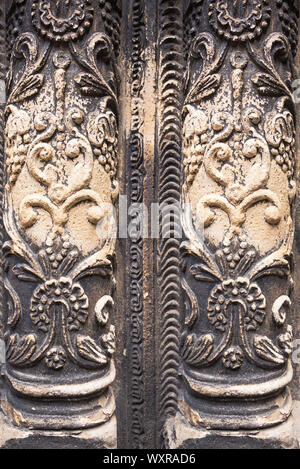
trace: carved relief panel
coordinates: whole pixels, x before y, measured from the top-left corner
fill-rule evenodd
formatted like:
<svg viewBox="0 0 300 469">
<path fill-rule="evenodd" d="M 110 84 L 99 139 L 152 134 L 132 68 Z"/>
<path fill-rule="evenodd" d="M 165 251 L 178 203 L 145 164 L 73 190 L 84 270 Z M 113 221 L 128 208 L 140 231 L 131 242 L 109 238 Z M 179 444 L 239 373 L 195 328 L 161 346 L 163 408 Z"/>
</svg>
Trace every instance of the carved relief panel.
<svg viewBox="0 0 300 469">
<path fill-rule="evenodd" d="M 272 15 L 271 1 L 243 1 L 191 2 L 185 14 L 186 54 L 185 98 L 183 109 L 183 163 L 185 178 L 182 196 L 184 205 L 183 226 L 186 238 L 182 245 L 182 286 L 185 293 L 185 312 L 181 347 L 183 391 L 179 406 L 186 418 L 194 425 L 231 429 L 269 426 L 285 420 L 291 412 L 291 399 L 286 387 L 292 378 L 292 368 L 289 358 L 292 351 L 292 276 L 293 208 L 296 191 L 295 158 L 295 111 L 292 94 L 293 62 L 298 34 L 295 20 L 297 9 L 292 1 L 290 24 L 286 24 L 286 2 L 277 2 Z M 208 18 L 208 25 L 201 22 L 201 16 Z"/>
<path fill-rule="evenodd" d="M 294 238 L 296 191 L 296 113 L 293 91 L 298 30 L 299 5 L 297 0 L 6 0 L 6 43 L 4 60 L 0 10 L 0 82 L 6 73 L 6 105 L 1 107 L 0 134 L 3 138 L 3 202 L 0 209 L 3 275 L 0 291 L 1 319 L 7 359 L 3 368 L 4 388 L 1 404 L 6 423 L 44 435 L 47 430 L 60 430 L 65 437 L 91 427 L 97 447 L 156 448 L 211 447 L 217 432 L 250 433 L 288 421 L 293 408 L 289 386 L 293 378 L 292 356 L 295 322 L 292 242 Z M 153 227 L 153 203 L 158 204 L 158 227 Z M 117 232 L 122 225 L 127 234 Z"/>
<path fill-rule="evenodd" d="M 8 75 L 5 136 L 6 142 L 5 214 L 4 221 L 7 237 L 4 247 L 7 309 L 5 338 L 6 348 L 6 400 L 2 410 L 15 421 L 21 420 L 23 425 L 38 428 L 80 428 L 107 421 L 114 413 L 115 403 L 110 385 L 115 378 L 114 353 L 115 348 L 114 297 L 115 214 L 114 210 L 118 197 L 118 77 L 116 59 L 118 52 L 120 8 L 113 2 L 97 2 L 87 1 L 55 2 L 36 0 L 23 5 L 30 12 L 12 46 Z M 60 414 L 62 403 L 68 401 L 67 414 L 62 418 Z"/>
</svg>

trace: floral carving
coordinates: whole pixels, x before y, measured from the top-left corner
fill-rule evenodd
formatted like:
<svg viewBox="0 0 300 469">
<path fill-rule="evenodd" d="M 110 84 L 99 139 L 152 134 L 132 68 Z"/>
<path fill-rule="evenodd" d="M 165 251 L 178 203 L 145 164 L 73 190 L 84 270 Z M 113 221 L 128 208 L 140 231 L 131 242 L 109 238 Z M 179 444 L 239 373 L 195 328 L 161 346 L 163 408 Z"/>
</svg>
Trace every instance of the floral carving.
<svg viewBox="0 0 300 469">
<path fill-rule="evenodd" d="M 90 0 L 59 0 L 55 2 L 48 0 L 34 0 L 32 4 L 32 22 L 41 34 L 51 40 L 62 41 L 76 40 L 88 30 L 93 20 L 93 10 Z"/>
<path fill-rule="evenodd" d="M 292 232 L 291 226 L 292 222 L 291 215 L 285 214 L 281 198 L 269 183 L 274 160 L 286 178 L 288 208 L 295 198 L 294 164 L 295 160 L 295 126 L 289 84 L 283 80 L 276 65 L 276 60 L 285 61 L 289 54 L 289 46 L 286 38 L 280 33 L 271 33 L 263 42 L 262 51 L 256 50 L 250 42 L 262 34 L 262 30 L 268 26 L 270 15 L 269 2 L 257 1 L 221 1 L 211 2 L 209 18 L 212 25 L 227 42 L 217 50 L 214 39 L 210 33 L 201 33 L 193 39 L 188 56 L 188 69 L 186 75 L 187 94 L 183 111 L 183 145 L 185 180 L 183 191 L 183 227 L 187 240 L 182 243 L 182 253 L 184 257 L 182 286 L 187 298 L 185 312 L 185 327 L 192 330 L 203 317 L 196 290 L 189 282 L 189 278 L 198 282 L 207 282 L 215 284 L 210 291 L 207 302 L 207 319 L 215 331 L 209 342 L 207 334 L 183 334 L 182 357 L 189 366 L 208 366 L 220 359 L 226 368 L 236 370 L 244 366 L 245 361 L 266 369 L 283 366 L 291 352 L 290 347 L 292 332 L 286 322 L 291 301 L 288 295 L 283 295 L 273 304 L 272 313 L 258 280 L 272 274 L 285 278 L 289 275 Z M 250 244 L 246 226 L 249 211 L 255 207 L 263 213 L 265 221 L 272 229 L 286 223 L 280 244 L 264 256 Z M 221 77 L 220 68 L 228 56 L 227 70 L 231 91 L 227 110 L 205 104 L 208 97 L 214 99 L 225 77 Z M 211 249 L 210 242 L 206 243 L 204 230 L 210 228 L 216 221 L 221 211 L 228 216 L 228 227 L 224 231 L 223 239 Z M 273 338 L 253 334 L 266 322 L 269 310 L 277 327 L 285 327 L 285 332 Z M 249 106 L 244 103 L 249 97 L 249 86 L 261 97 L 273 97 L 271 111 L 265 112 L 259 103 Z M 214 184 L 216 191 L 211 190 L 207 193 L 203 190 L 197 176 L 200 171 Z M 249 40 L 247 49 L 230 51 L 228 43 Z M 250 72 L 250 59 L 259 68 L 256 73 Z M 194 186 L 202 190 L 201 196 L 195 201 Z M 194 73 L 195 61 L 200 63 L 199 74 Z M 252 79 L 246 84 L 245 77 L 246 73 Z M 194 200 L 192 209 L 190 195 Z"/>
<path fill-rule="evenodd" d="M 20 208 L 20 222 L 26 228 L 33 226 L 39 217 L 35 209 L 39 207 L 50 214 L 53 222 L 53 233 L 63 233 L 63 229 L 69 218 L 69 210 L 84 200 L 89 201 L 94 205 L 88 209 L 87 219 L 95 225 L 104 215 L 100 207 L 102 199 L 99 193 L 89 188 L 94 166 L 94 156 L 110 175 L 114 188 L 112 195 L 113 201 L 118 194 L 118 186 L 116 182 L 117 164 L 117 126 L 115 114 L 108 108 L 110 99 L 115 99 L 114 92 L 98 70 L 94 55 L 96 47 L 100 47 L 103 53 L 108 54 L 111 48 L 109 40 L 103 33 L 95 33 L 88 42 L 87 56 L 89 60 L 85 64 L 91 70 L 93 83 L 100 86 L 101 92 L 106 92 L 110 97 L 104 97 L 99 111 L 91 112 L 86 119 L 81 109 L 75 107 L 66 111 L 64 105 L 67 71 L 70 65 L 70 57 L 63 52 L 55 52 L 52 63 L 57 71 L 54 76 L 56 83 L 56 95 L 57 99 L 56 114 L 45 112 L 39 113 L 32 119 L 27 112 L 12 104 L 7 107 L 6 143 L 8 158 L 7 168 L 10 183 L 14 184 L 25 163 L 32 177 L 47 188 L 47 196 L 29 195 L 24 198 Z M 46 52 L 38 59 L 37 45 L 34 36 L 28 33 L 20 37 L 14 49 L 14 56 L 20 49 L 26 58 L 26 63 L 22 78 L 10 92 L 9 102 L 17 102 L 30 95 L 20 95 L 20 87 L 24 81 L 33 79 L 37 70 L 41 68 Z M 79 74 L 74 78 L 77 83 L 82 84 L 87 78 Z M 31 95 L 39 90 L 31 87 Z M 88 139 L 83 133 L 86 124 Z M 41 79 L 38 86 L 42 86 Z"/>
<path fill-rule="evenodd" d="M 244 359 L 243 353 L 240 347 L 236 346 L 228 348 L 223 355 L 222 362 L 226 368 L 228 368 L 234 370 L 238 369 L 242 366 Z"/>
<path fill-rule="evenodd" d="M 49 331 L 50 317 L 50 309 L 53 304 L 63 304 L 67 309 L 67 321 L 69 330 L 79 330 L 81 325 L 85 323 L 88 313 L 88 299 L 82 287 L 78 283 L 74 283 L 68 278 L 62 277 L 58 280 L 49 280 L 37 288 L 33 294 L 30 306 L 31 313 L 30 316 L 33 322 L 38 328 L 44 332 Z"/>
<path fill-rule="evenodd" d="M 63 368 L 66 362 L 66 355 L 64 349 L 61 347 L 53 347 L 47 352 L 46 356 L 45 361 L 48 367 L 53 369 L 56 370 Z"/>
<path fill-rule="evenodd" d="M 54 353 L 51 347 L 58 327 L 62 327 L 62 336 L 65 361 L 67 360 L 67 353 L 76 361 L 80 361 L 69 335 L 78 331 L 86 324 L 89 313 L 89 300 L 83 288 L 77 280 L 87 275 L 97 274 L 110 277 L 112 272 L 111 261 L 105 256 L 104 251 L 109 256 L 109 251 L 104 250 L 88 259 L 79 262 L 80 255 L 78 249 L 71 245 L 66 234 L 64 236 L 58 235 L 48 237 L 46 241 L 46 247 L 41 249 L 37 256 L 30 251 L 26 259 L 28 263 L 16 264 L 11 270 L 19 280 L 30 282 L 41 282 L 34 291 L 30 303 L 30 317 L 35 327 L 47 337 L 39 347 L 35 338 L 34 351 L 30 355 L 23 353 L 21 358 L 14 364 L 34 363 L 46 354 L 45 361 L 50 368 L 59 369 L 63 359 L 61 353 Z M 7 288 L 14 301 L 14 307 L 15 311 L 10 321 L 11 326 L 15 326 L 19 320 L 22 313 L 17 301 L 17 297 L 11 286 L 7 283 Z M 112 355 L 111 330 L 102 336 L 103 343 L 109 342 L 104 348 L 108 356 Z M 110 310 L 102 313 L 103 319 L 99 326 L 104 328 L 110 319 Z M 8 347 L 13 350 L 17 347 L 25 347 L 22 342 L 14 340 Z M 6 243 L 4 249 L 8 257 L 13 251 L 12 243 Z M 108 302 L 105 298 L 98 301 L 97 305 L 103 304 L 103 309 Z M 88 360 L 87 354 L 79 354 Z M 100 361 L 91 360 L 99 365 Z M 57 345 L 60 351 L 63 346 Z M 57 356 L 57 364 L 53 357 Z M 95 315 L 98 320 L 97 313 L 95 309 Z M 114 301 L 108 296 L 110 302 Z M 17 247 L 17 253 L 21 254 Z"/>
<path fill-rule="evenodd" d="M 191 106 L 187 106 L 185 110 L 189 113 L 184 121 L 183 132 L 184 136 L 183 147 L 183 155 L 184 157 L 183 162 L 186 179 L 188 184 L 192 184 L 197 173 L 202 163 L 206 147 L 210 139 L 212 133 L 209 129 L 208 120 L 204 112 L 198 111 Z"/>
<path fill-rule="evenodd" d="M 228 306 L 237 303 L 243 306 L 245 312 L 243 318 L 246 330 L 256 330 L 258 326 L 262 324 L 265 316 L 266 300 L 257 284 L 248 282 L 250 281 L 246 278 L 239 277 L 235 280 L 231 279 L 227 280 L 216 286 L 209 296 L 207 309 L 209 313 L 208 317 L 211 323 L 217 329 L 224 332 L 228 321 Z"/>
<path fill-rule="evenodd" d="M 5 268 L 3 285 L 7 302 L 5 313 L 5 333 L 7 390 L 5 411 L 9 409 L 9 419 L 22 414 L 22 426 L 55 430 L 86 428 L 100 425 L 111 418 L 116 408 L 111 384 L 115 377 L 114 359 L 115 341 L 113 318 L 115 283 L 114 275 L 116 238 L 112 232 L 115 225 L 114 209 L 118 195 L 118 73 L 115 59 L 119 45 L 118 21 L 121 5 L 120 1 L 80 0 L 18 0 L 8 5 L 8 15 L 12 10 L 24 15 L 23 27 L 9 35 L 17 38 L 10 46 L 11 58 L 7 78 L 7 99 L 5 111 L 5 178 L 3 216 L 6 234 L 3 249 Z M 32 402 L 25 410 L 21 407 L 25 399 Z"/>
<path fill-rule="evenodd" d="M 251 252 L 251 247 L 248 243 L 245 234 L 242 234 L 231 237 L 225 237 L 223 241 L 223 253 L 226 257 L 226 261 L 230 270 L 235 271 L 236 267 L 241 265 L 241 263 L 245 258 L 246 254 L 248 257 L 250 252 L 254 256 L 257 254 L 252 250 Z"/>
<path fill-rule="evenodd" d="M 271 254 L 259 262 L 256 250 L 244 241 L 244 234 L 241 238 L 243 245 L 237 258 L 233 251 L 239 243 L 238 235 L 227 236 L 228 241 L 213 256 L 200 240 L 191 224 L 189 210 L 185 209 L 183 221 L 185 233 L 189 239 L 194 241 L 187 241 L 182 244 L 182 252 L 184 257 L 192 253 L 200 260 L 202 264 L 193 264 L 189 270 L 191 275 L 199 282 L 217 282 L 216 286 L 211 290 L 207 303 L 207 316 L 210 323 L 224 338 L 218 343 L 213 337 L 214 349 L 210 348 L 209 352 L 203 356 L 196 354 L 199 360 L 191 360 L 189 357 L 196 345 L 202 343 L 202 336 L 192 335 L 190 339 L 185 342 L 184 360 L 192 366 L 210 365 L 222 355 L 222 362 L 225 367 L 237 369 L 243 365 L 245 357 L 252 362 L 263 368 L 268 366 L 266 362 L 278 365 L 284 364 L 287 356 L 292 352 L 289 346 L 291 339 L 291 331 L 287 325 L 287 332 L 278 336 L 278 347 L 269 339 L 251 339 L 250 333 L 257 331 L 264 322 L 267 314 L 267 301 L 256 280 L 272 273 L 281 277 L 287 276 L 289 269 L 289 262 L 277 257 L 280 250 Z M 191 313 L 185 321 L 185 325 L 190 328 L 196 323 L 200 311 L 196 294 L 190 287 L 184 278 L 182 284 L 191 302 Z M 273 304 L 274 318 L 281 328 L 286 322 L 286 316 L 282 310 L 283 301 Z M 284 297 L 284 302 L 290 303 L 289 297 Z M 232 344 L 239 340 L 239 346 Z M 252 349 L 252 340 L 256 356 Z M 274 350 L 271 354 L 266 350 Z M 236 347 L 241 351 L 237 354 Z"/>
<path fill-rule="evenodd" d="M 73 336 L 85 327 L 88 319 L 90 302 L 80 282 L 83 277 L 90 275 L 98 275 L 112 279 L 112 260 L 115 244 L 114 238 L 103 239 L 98 248 L 84 259 L 80 250 L 70 242 L 70 232 L 66 229 L 71 209 L 85 202 L 89 204 L 86 209 L 87 221 L 94 226 L 105 216 L 109 227 L 114 223 L 113 216 L 107 215 L 101 207 L 103 201 L 101 191 L 91 186 L 95 168 L 109 174 L 111 185 L 111 198 L 114 203 L 118 194 L 117 174 L 118 140 L 116 109 L 117 100 L 114 73 L 107 73 L 107 61 L 111 61 L 111 67 L 114 72 L 113 50 L 110 39 L 102 32 L 93 33 L 86 43 L 86 55 L 79 55 L 73 42 L 89 28 L 93 15 L 90 1 L 51 2 L 44 0 L 33 0 L 33 22 L 43 35 L 56 41 L 72 41 L 68 51 L 54 50 L 53 44 L 47 44 L 40 52 L 35 36 L 31 33 L 25 33 L 19 37 L 13 49 L 9 78 L 9 91 L 6 128 L 7 173 L 6 200 L 6 229 L 11 239 L 4 247 L 6 257 L 15 254 L 24 261 L 12 266 L 12 272 L 19 281 L 38 282 L 29 303 L 30 317 L 39 334 L 26 337 L 14 335 L 14 339 L 7 342 L 9 353 L 8 361 L 16 366 L 32 365 L 43 359 L 48 367 L 57 370 L 61 369 L 69 359 L 84 367 L 91 368 L 107 365 L 115 349 L 114 327 L 109 324 L 113 303 L 111 296 L 112 290 L 98 302 L 94 314 L 102 333 L 97 341 L 88 336 Z M 23 105 L 24 101 L 37 95 L 45 84 L 43 70 L 46 60 L 50 55 L 53 66 L 54 96 L 54 110 L 32 113 Z M 73 85 L 85 95 L 100 97 L 98 109 L 86 114 L 79 106 L 65 106 L 72 58 L 84 71 L 73 76 Z M 38 222 L 42 210 L 51 216 L 52 225 L 37 254 L 32 251 L 19 232 L 20 228 L 25 232 Z M 16 212 L 12 192 L 21 173 L 26 170 L 31 179 L 42 188 L 41 192 L 27 193 L 22 199 Z M 9 325 L 15 328 L 22 318 L 22 309 L 12 285 L 6 282 L 6 288 L 12 299 Z M 13 64 L 19 58 L 23 60 L 20 75 L 16 81 L 13 75 Z M 100 65 L 100 55 L 103 59 Z"/>
<path fill-rule="evenodd" d="M 247 40 L 251 41 L 260 36 L 264 30 L 268 27 L 270 20 L 271 12 L 271 8 L 269 4 L 269 0 L 212 0 L 210 4 L 208 15 L 210 24 L 219 36 L 223 37 L 227 40 L 235 42 L 239 41 L 243 42 Z"/>
<path fill-rule="evenodd" d="M 208 33 L 201 33 L 195 37 L 191 44 L 188 56 L 188 65 L 185 77 L 185 86 L 187 89 L 191 82 L 190 69 L 192 63 L 199 60 L 201 63 L 201 70 L 197 79 L 187 94 L 185 101 L 186 104 L 190 104 L 199 102 L 213 95 L 219 87 L 221 82 L 221 74 L 217 73 L 221 66 L 227 53 L 228 49 L 227 45 L 223 46 L 218 49 L 216 47 L 215 41 L 212 35 Z"/>
</svg>

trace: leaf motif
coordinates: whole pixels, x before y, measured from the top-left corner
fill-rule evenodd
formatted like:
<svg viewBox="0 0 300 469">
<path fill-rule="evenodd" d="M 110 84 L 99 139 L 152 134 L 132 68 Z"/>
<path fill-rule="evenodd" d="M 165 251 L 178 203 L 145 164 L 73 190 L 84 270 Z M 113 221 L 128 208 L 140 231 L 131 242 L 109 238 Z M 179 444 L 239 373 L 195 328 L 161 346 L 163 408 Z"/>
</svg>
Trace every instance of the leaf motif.
<svg viewBox="0 0 300 469">
<path fill-rule="evenodd" d="M 195 264 L 190 267 L 190 272 L 197 281 L 215 282 L 217 279 L 214 274 L 209 267 L 203 264 Z"/>
<path fill-rule="evenodd" d="M 215 256 L 215 260 L 219 270 L 222 276 L 216 277 L 220 281 L 221 277 L 226 278 L 228 277 L 228 264 L 225 256 L 222 250 L 220 249 L 216 251 Z"/>
<path fill-rule="evenodd" d="M 267 268 L 261 271 L 256 275 L 253 278 L 253 280 L 257 280 L 264 277 L 271 275 L 277 276 L 281 278 L 287 278 L 288 275 L 290 270 L 289 265 L 283 265 L 281 269 L 280 266 Z"/>
<path fill-rule="evenodd" d="M 187 327 L 191 327 L 195 322 L 197 319 L 199 315 L 199 307 L 197 298 L 195 294 L 189 286 L 184 278 L 182 280 L 182 287 L 186 293 L 189 299 L 190 303 L 190 311 L 189 315 L 185 320 L 185 324 Z"/>
<path fill-rule="evenodd" d="M 7 278 L 5 278 L 4 281 L 4 286 L 5 288 L 8 292 L 12 300 L 12 304 L 10 307 L 10 303 L 8 303 L 9 311 L 10 309 L 7 320 L 7 324 L 11 327 L 15 327 L 20 319 L 22 312 L 22 308 L 19 296 L 18 295 Z"/>
<path fill-rule="evenodd" d="M 180 247 L 183 256 L 193 254 L 206 265 L 208 266 L 211 271 L 218 280 L 222 281 L 223 276 L 219 269 L 218 265 L 215 260 L 210 251 L 206 247 L 203 243 L 203 241 L 194 228 L 192 211 L 188 193 L 185 187 L 183 193 L 183 198 L 182 202 L 184 208 L 181 221 L 183 230 L 188 241 L 183 241 Z"/>
<path fill-rule="evenodd" d="M 207 76 L 202 79 L 198 80 L 195 85 L 189 93 L 186 99 L 186 103 L 196 103 L 210 96 L 215 93 L 221 82 L 221 74 L 213 74 L 208 76 Z"/>
<path fill-rule="evenodd" d="M 34 74 L 36 75 L 31 75 L 27 77 L 23 80 L 12 94 L 9 101 L 13 103 L 17 103 L 22 101 L 37 94 L 39 90 L 42 86 L 44 81 L 44 76 L 41 74 Z"/>
<path fill-rule="evenodd" d="M 38 259 L 47 277 L 50 277 L 51 273 L 51 265 L 48 257 L 45 250 L 41 250 L 38 255 Z"/>
<path fill-rule="evenodd" d="M 89 258 L 84 260 L 78 265 L 76 264 L 71 273 L 72 277 L 77 280 L 81 279 L 86 276 L 98 275 L 102 277 L 110 277 L 113 271 L 112 265 L 112 261 L 107 257 L 102 259 L 101 251 L 96 253 Z"/>
<path fill-rule="evenodd" d="M 80 73 L 74 79 L 76 83 L 80 88 L 82 93 L 89 96 L 103 96 L 103 94 L 109 94 L 110 96 L 110 91 L 108 86 L 106 85 L 104 81 L 100 82 L 100 80 L 95 78 L 93 75 L 86 73 Z"/>
<path fill-rule="evenodd" d="M 258 87 L 258 89 L 259 93 L 265 96 L 281 96 L 286 94 L 286 90 L 281 85 L 279 81 L 274 78 L 270 75 L 263 73 L 256 73 L 251 79 L 254 85 Z"/>
<path fill-rule="evenodd" d="M 212 334 L 208 334 L 197 337 L 195 333 L 187 336 L 185 335 L 183 336 L 182 345 L 182 356 L 186 363 L 190 365 L 197 366 L 201 365 L 209 356 L 213 350 L 214 338 Z"/>
<path fill-rule="evenodd" d="M 83 336 L 79 335 L 77 338 L 77 345 L 78 351 L 81 356 L 87 360 L 95 362 L 101 365 L 107 364 L 108 360 L 106 355 L 101 347 L 91 338 L 87 336 Z"/>
<path fill-rule="evenodd" d="M 108 333 L 104 335 L 103 334 L 102 341 L 107 352 L 109 356 L 113 356 L 113 355 L 115 352 L 116 347 L 115 340 L 115 326 L 111 325 Z"/>
<path fill-rule="evenodd" d="M 246 274 L 246 273 L 254 263 L 257 256 L 256 252 L 253 250 L 249 250 L 241 259 L 237 265 L 235 271 L 239 273 L 241 276 Z"/>
<path fill-rule="evenodd" d="M 195 255 L 202 262 L 206 265 L 217 279 L 221 280 L 222 278 L 218 270 L 218 266 L 214 264 L 214 259 L 206 249 L 196 241 L 197 242 L 191 241 L 185 241 L 180 245 L 181 252 L 183 256 L 188 255 Z"/>
<path fill-rule="evenodd" d="M 76 276 L 76 280 L 79 280 L 87 276 L 95 276 L 97 275 L 103 277 L 103 278 L 111 276 L 112 272 L 112 268 L 111 264 L 104 264 L 101 266 L 88 268 L 84 270 L 78 275 Z"/>
<path fill-rule="evenodd" d="M 61 263 L 59 269 L 59 270 L 62 276 L 68 273 L 76 263 L 77 260 L 79 256 L 79 253 L 77 249 L 73 249 L 72 251 L 68 253 Z"/>
<path fill-rule="evenodd" d="M 45 277 L 41 267 L 37 260 L 35 255 L 25 242 L 21 236 L 18 230 L 15 218 L 15 214 L 13 208 L 12 196 L 11 192 L 6 190 L 5 207 L 6 208 L 3 219 L 6 230 L 10 237 L 12 241 L 5 241 L 3 248 L 6 253 L 6 255 L 10 254 L 17 255 L 28 262 L 28 264 L 32 266 L 33 270 L 40 280 L 45 281 Z"/>
<path fill-rule="evenodd" d="M 95 315 L 98 322 L 101 327 L 104 327 L 107 323 L 109 319 L 110 315 L 110 313 L 114 305 L 114 301 L 112 297 L 108 295 L 104 296 L 98 300 L 95 306 Z"/>
<path fill-rule="evenodd" d="M 278 72 L 277 68 L 274 61 L 276 57 L 280 57 L 284 62 L 288 56 L 290 48 L 289 42 L 285 35 L 280 33 L 270 33 L 264 42 L 263 49 L 263 54 L 262 56 L 259 50 L 254 50 L 250 42 L 247 45 L 248 52 L 250 56 L 256 64 L 267 72 L 267 74 L 258 73 L 257 75 L 267 77 L 267 88 L 269 88 L 270 84 L 272 89 L 275 83 L 275 89 L 281 89 L 280 96 L 284 95 L 292 97 L 290 90 Z M 262 95 L 264 92 L 265 84 L 262 83 Z M 278 96 L 277 91 L 275 96 Z M 269 78 L 271 74 L 272 78 Z"/>
<path fill-rule="evenodd" d="M 292 326 L 288 325 L 285 333 L 280 335 L 278 338 L 279 344 L 281 348 L 283 353 L 286 357 L 290 356 L 293 350 L 293 330 Z"/>
<path fill-rule="evenodd" d="M 275 269 L 279 267 L 280 270 L 284 269 L 289 272 L 290 264 L 290 256 L 286 253 L 291 253 L 292 249 L 293 241 L 293 237 L 292 220 L 290 216 L 287 221 L 286 232 L 286 236 L 278 250 L 274 251 L 262 258 L 251 267 L 248 273 L 249 278 L 253 279 L 257 279 L 260 275 L 265 273 L 269 269 Z"/>
<path fill-rule="evenodd" d="M 25 336 L 21 337 L 17 334 L 15 334 L 10 336 L 6 348 L 6 358 L 9 363 L 16 365 L 22 365 L 26 363 L 30 359 L 34 352 L 36 348 L 36 336 L 32 334 Z"/>
<path fill-rule="evenodd" d="M 255 350 L 257 355 L 264 360 L 275 363 L 281 365 L 285 363 L 285 358 L 278 347 L 271 340 L 265 336 L 256 336 L 253 342 Z"/>
<path fill-rule="evenodd" d="M 16 277 L 20 280 L 24 281 L 35 282 L 39 280 L 38 276 L 32 268 L 26 264 L 16 264 L 12 269 L 13 272 Z"/>
</svg>

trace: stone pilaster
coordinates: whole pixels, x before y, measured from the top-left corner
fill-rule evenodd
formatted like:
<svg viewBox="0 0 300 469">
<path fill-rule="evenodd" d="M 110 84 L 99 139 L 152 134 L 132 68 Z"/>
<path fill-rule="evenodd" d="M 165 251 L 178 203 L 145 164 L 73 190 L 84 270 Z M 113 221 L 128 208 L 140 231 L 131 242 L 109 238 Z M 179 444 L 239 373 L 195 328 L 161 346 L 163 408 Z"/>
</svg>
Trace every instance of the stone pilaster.
<svg viewBox="0 0 300 469">
<path fill-rule="evenodd" d="M 4 322 L 6 350 L 5 390 L 1 408 L 12 424 L 37 430 L 84 429 L 101 425 L 113 418 L 115 404 L 112 386 L 115 377 L 114 354 L 115 345 L 114 302 L 115 281 L 114 276 L 116 234 L 115 209 L 118 198 L 118 76 L 116 63 L 118 54 L 120 9 L 117 1 L 73 0 L 69 2 L 28 1 L 10 5 L 9 20 L 14 22 L 14 8 L 22 8 L 22 22 L 16 27 L 8 28 L 10 56 L 7 90 L 5 141 L 5 240 L 4 244 L 6 307 Z M 114 429 L 112 438 L 116 439 L 116 421 L 112 419 Z"/>
<path fill-rule="evenodd" d="M 182 289 L 186 300 L 182 317 L 179 409 L 193 435 L 186 430 L 183 440 L 197 440 L 196 434 L 204 429 L 211 431 L 255 431 L 284 423 L 292 412 L 292 400 L 288 386 L 294 376 L 291 358 L 293 334 L 292 313 L 293 306 L 292 247 L 294 232 L 294 202 L 296 191 L 295 160 L 295 110 L 292 91 L 293 65 L 298 35 L 296 2 L 259 0 L 247 1 L 208 1 L 190 0 L 185 11 L 185 36 L 186 54 L 185 99 L 182 112 L 183 126 L 183 164 L 185 181 L 182 192 L 184 241 L 181 245 L 182 261 Z M 169 433 L 172 448 L 178 443 Z"/>
</svg>

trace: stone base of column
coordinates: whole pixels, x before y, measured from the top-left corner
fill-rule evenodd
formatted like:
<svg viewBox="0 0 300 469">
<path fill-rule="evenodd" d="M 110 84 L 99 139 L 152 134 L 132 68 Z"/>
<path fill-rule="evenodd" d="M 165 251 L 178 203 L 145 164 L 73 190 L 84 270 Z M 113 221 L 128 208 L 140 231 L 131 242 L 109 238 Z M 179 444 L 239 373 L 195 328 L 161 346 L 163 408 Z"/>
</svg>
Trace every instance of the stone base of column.
<svg viewBox="0 0 300 469">
<path fill-rule="evenodd" d="M 112 417 L 109 421 L 99 426 L 84 430 L 68 431 L 50 431 L 32 430 L 18 427 L 10 423 L 6 417 L 0 411 L 0 448 L 3 449 L 110 449 L 116 449 L 117 445 L 117 427 L 116 416 Z"/>
<path fill-rule="evenodd" d="M 250 449 L 298 449 L 300 436 L 297 438 L 293 417 L 291 417 L 285 422 L 275 426 L 257 431 L 226 431 L 208 430 L 204 428 L 196 427 L 192 426 L 179 412 L 175 417 L 170 417 L 166 423 L 164 431 L 165 448 L 170 449 Z"/>
<path fill-rule="evenodd" d="M 109 421 L 115 412 L 115 398 L 110 385 L 115 377 L 115 369 L 113 364 L 106 375 L 79 383 L 65 383 L 61 382 L 55 385 L 50 382 L 41 382 L 26 381 L 22 375 L 8 373 L 4 366 L 2 370 L 2 385 L 0 407 L 3 413 L 13 425 L 24 427 L 34 430 L 56 431 L 85 429 L 100 426 Z"/>
</svg>

